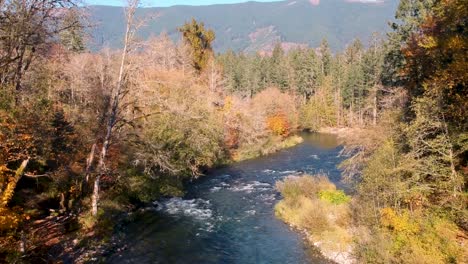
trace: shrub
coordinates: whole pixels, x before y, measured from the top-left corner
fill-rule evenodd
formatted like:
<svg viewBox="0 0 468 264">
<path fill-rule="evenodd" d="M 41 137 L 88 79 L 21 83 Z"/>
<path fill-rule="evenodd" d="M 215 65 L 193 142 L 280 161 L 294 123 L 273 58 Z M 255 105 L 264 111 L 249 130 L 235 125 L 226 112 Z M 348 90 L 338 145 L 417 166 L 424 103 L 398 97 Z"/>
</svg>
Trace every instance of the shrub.
<svg viewBox="0 0 468 264">
<path fill-rule="evenodd" d="M 279 112 L 274 115 L 267 118 L 267 126 L 275 135 L 279 135 L 285 137 L 291 132 L 290 126 L 288 121 L 284 113 Z"/>
<path fill-rule="evenodd" d="M 22 217 L 17 213 L 7 208 L 4 208 L 0 207 L 0 233 L 3 232 L 16 229 L 22 221 Z"/>
<path fill-rule="evenodd" d="M 401 262 L 408 263 L 460 263 L 463 259 L 463 250 L 457 242 L 457 235 L 459 231 L 456 225 L 450 221 L 436 216 L 428 215 L 424 215 L 419 212 L 412 212 L 405 210 L 399 213 L 390 208 L 385 208 L 381 210 L 381 227 L 380 231 L 389 234 L 392 242 L 390 251 L 396 256 L 399 256 Z"/>
<path fill-rule="evenodd" d="M 287 177 L 284 181 L 280 181 L 276 183 L 276 187 L 281 193 L 285 200 L 296 199 L 300 196 L 304 196 L 312 199 L 316 199 L 318 194 L 322 190 L 333 190 L 336 188 L 333 183 L 330 182 L 326 176 L 320 175 L 314 176 L 306 175 L 304 176 L 291 176 Z"/>
<path fill-rule="evenodd" d="M 350 197 L 345 194 L 344 191 L 340 190 L 322 190 L 319 192 L 319 196 L 321 200 L 326 201 L 330 203 L 335 205 L 339 205 L 344 203 L 348 203 L 350 201 Z"/>
</svg>

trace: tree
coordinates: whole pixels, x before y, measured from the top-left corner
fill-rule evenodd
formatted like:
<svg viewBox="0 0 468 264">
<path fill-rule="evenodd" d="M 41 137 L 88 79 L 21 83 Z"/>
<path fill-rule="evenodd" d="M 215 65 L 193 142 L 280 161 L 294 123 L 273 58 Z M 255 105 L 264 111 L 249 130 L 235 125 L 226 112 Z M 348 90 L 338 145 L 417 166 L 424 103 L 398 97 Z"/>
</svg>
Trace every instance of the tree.
<svg viewBox="0 0 468 264">
<path fill-rule="evenodd" d="M 327 76 L 330 73 L 332 56 L 330 48 L 327 40 L 324 38 L 321 43 L 319 49 L 320 56 L 321 60 L 321 72 L 323 76 Z"/>
<path fill-rule="evenodd" d="M 348 124 L 353 126 L 356 122 L 355 113 L 357 111 L 359 124 L 362 125 L 362 99 L 365 97 L 363 92 L 365 84 L 363 69 L 363 57 L 364 49 L 362 44 L 360 40 L 356 39 L 352 44 L 347 47 L 344 57 L 347 65 L 346 69 L 347 69 L 346 79 L 344 81 L 344 85 L 342 93 L 343 95 L 343 102 L 345 106 L 349 108 L 349 119 Z"/>
<path fill-rule="evenodd" d="M 434 0 L 402 0 L 400 2 L 395 15 L 396 21 L 390 24 L 392 31 L 388 33 L 387 50 L 384 61 L 386 70 L 383 74 L 382 79 L 384 85 L 389 86 L 396 87 L 404 85 L 407 80 L 407 76 L 402 71 L 406 63 L 405 57 L 402 51 L 402 47 L 409 41 L 411 33 L 416 31 L 421 22 L 430 14 L 432 10 L 431 8 L 435 2 Z"/>
<path fill-rule="evenodd" d="M 106 165 L 109 148 L 114 138 L 115 129 L 125 123 L 125 120 L 122 115 L 123 108 L 126 107 L 121 103 L 129 92 L 129 88 L 126 79 L 129 72 L 128 55 L 135 47 L 134 39 L 136 31 L 140 25 L 134 19 L 135 12 L 139 4 L 139 0 L 130 0 L 126 9 L 126 29 L 124 39 L 124 47 L 122 51 L 117 81 L 115 89 L 113 89 L 106 127 L 106 133 L 103 139 L 102 146 L 100 151 L 96 174 L 93 185 L 92 204 L 92 215 L 97 217 L 98 210 L 100 181 L 102 176 L 108 172 Z"/>
<path fill-rule="evenodd" d="M 269 68 L 268 66 L 269 72 L 268 80 L 272 86 L 273 85 L 277 86 L 281 91 L 285 91 L 289 87 L 287 75 L 287 71 L 285 63 L 285 54 L 283 49 L 281 43 L 277 43 L 273 50 L 272 55 L 269 59 Z"/>
<path fill-rule="evenodd" d="M 46 48 L 48 44 L 55 42 L 56 35 L 67 30 L 82 27 L 78 20 L 71 18 L 64 24 L 65 16 L 56 15 L 61 12 L 67 12 L 76 5 L 75 0 L 27 0 L 27 1 L 15 0 L 1 1 L 0 10 L 0 83 L 3 87 L 9 84 L 14 86 L 16 91 L 16 101 L 19 101 L 22 88 L 22 81 L 24 73 L 28 70 L 32 62 Z"/>
<path fill-rule="evenodd" d="M 434 99 L 448 122 L 460 131 L 466 130 L 468 103 L 467 97 L 468 89 L 466 84 L 468 80 L 466 53 L 468 39 L 467 34 L 467 20 L 468 10 L 462 1 L 453 0 L 439 2 L 433 9 L 433 15 L 428 16 L 421 25 L 418 31 L 412 34 L 403 51 L 407 64 L 403 72 L 408 79 L 406 88 L 413 98 L 424 97 L 429 97 Z"/>
<path fill-rule="evenodd" d="M 182 34 L 185 44 L 189 46 L 191 51 L 192 61 L 193 67 L 200 73 L 207 65 L 209 60 L 212 56 L 212 42 L 214 41 L 215 37 L 214 31 L 205 29 L 204 23 L 200 23 L 193 19 L 192 18 L 191 22 L 186 22 L 183 26 L 178 29 Z"/>
<path fill-rule="evenodd" d="M 66 13 L 62 22 L 62 28 L 65 29 L 59 32 L 60 40 L 62 44 L 68 50 L 74 52 L 82 52 L 85 50 L 83 26 L 82 28 L 81 23 L 82 18 L 80 18 L 80 14 L 78 9 L 73 8 Z"/>
<path fill-rule="evenodd" d="M 377 125 L 378 99 L 381 93 L 383 68 L 384 51 L 381 39 L 380 39 L 378 34 L 374 33 L 369 44 L 369 49 L 365 53 L 363 59 L 363 71 L 365 80 L 364 81 L 366 86 L 368 98 L 366 105 L 366 109 L 372 109 L 372 125 Z"/>
<path fill-rule="evenodd" d="M 291 66 L 291 71 L 292 79 L 289 84 L 296 86 L 289 89 L 295 89 L 299 95 L 302 95 L 305 100 L 308 100 L 313 94 L 315 90 L 318 85 L 318 77 L 320 73 L 320 66 L 316 55 L 314 50 L 311 49 L 303 50 L 300 49 L 289 52 L 288 57 L 289 62 Z"/>
</svg>

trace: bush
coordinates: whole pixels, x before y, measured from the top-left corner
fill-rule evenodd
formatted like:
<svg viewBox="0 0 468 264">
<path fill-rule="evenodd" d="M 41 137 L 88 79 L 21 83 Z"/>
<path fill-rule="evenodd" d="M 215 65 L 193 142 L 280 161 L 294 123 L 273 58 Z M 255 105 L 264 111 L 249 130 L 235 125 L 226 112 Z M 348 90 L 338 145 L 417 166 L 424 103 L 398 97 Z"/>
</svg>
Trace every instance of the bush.
<svg viewBox="0 0 468 264">
<path fill-rule="evenodd" d="M 400 258 L 400 262 L 409 263 L 460 263 L 463 259 L 462 249 L 457 242 L 457 235 L 459 231 L 456 225 L 445 219 L 430 215 L 420 215 L 418 212 L 414 213 L 404 210 L 400 213 L 395 212 L 392 208 L 385 208 L 381 210 L 381 232 L 389 233 L 392 247 L 390 251 Z"/>
<path fill-rule="evenodd" d="M 22 221 L 22 217 L 17 213 L 7 208 L 4 208 L 0 207 L 0 233 L 16 229 Z"/>
<path fill-rule="evenodd" d="M 455 224 L 449 220 L 442 217 L 430 214 L 424 214 L 420 211 L 411 212 L 407 210 L 403 210 L 399 213 L 391 208 L 383 208 L 380 212 L 380 226 L 371 231 L 368 237 L 362 236 L 358 236 L 358 246 L 356 252 L 361 262 L 368 263 L 464 263 L 468 256 L 466 250 L 457 241 L 458 236 L 461 232 Z"/>
<path fill-rule="evenodd" d="M 350 201 L 350 197 L 345 194 L 344 191 L 340 190 L 322 190 L 319 192 L 319 196 L 321 200 L 326 201 L 330 203 L 335 205 L 339 205 L 344 203 L 348 203 Z"/>
<path fill-rule="evenodd" d="M 279 135 L 285 137 L 291 132 L 290 126 L 286 116 L 285 115 L 285 114 L 281 112 L 267 118 L 267 126 L 275 135 Z"/>
<path fill-rule="evenodd" d="M 294 200 L 301 196 L 304 196 L 308 198 L 315 199 L 317 198 L 319 192 L 325 190 L 333 190 L 336 188 L 333 183 L 330 182 L 326 176 L 320 175 L 314 176 L 306 175 L 304 176 L 291 176 L 287 177 L 284 181 L 277 182 L 276 187 L 281 193 L 285 200 Z"/>
</svg>

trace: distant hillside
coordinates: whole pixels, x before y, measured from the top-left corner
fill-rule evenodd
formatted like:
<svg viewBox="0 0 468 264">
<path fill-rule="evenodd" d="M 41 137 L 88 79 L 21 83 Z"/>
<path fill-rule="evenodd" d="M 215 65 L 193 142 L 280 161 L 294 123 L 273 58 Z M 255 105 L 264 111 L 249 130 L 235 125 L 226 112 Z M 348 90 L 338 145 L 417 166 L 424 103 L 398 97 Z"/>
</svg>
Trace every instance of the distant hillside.
<svg viewBox="0 0 468 264">
<path fill-rule="evenodd" d="M 151 14 L 155 17 L 148 25 L 141 30 L 141 37 L 146 38 L 152 34 L 157 35 L 164 30 L 175 40 L 180 39 L 176 28 L 192 18 L 205 22 L 206 26 L 215 30 L 216 34 L 216 40 L 214 44 L 216 51 L 221 52 L 229 49 L 248 52 L 270 49 L 274 43 L 281 41 L 288 47 L 300 45 L 318 46 L 322 38 L 326 37 L 334 50 L 341 49 L 354 38 L 358 37 L 366 41 L 373 32 L 384 32 L 388 29 L 387 22 L 392 20 L 398 3 L 398 0 L 390 0 L 373 3 L 356 1 L 334 0 L 287 0 L 289 1 L 263 3 L 253 2 L 234 4 L 203 6 L 176 6 L 165 8 L 142 8 L 137 11 L 139 16 Z M 93 40 L 90 46 L 94 49 L 107 45 L 113 47 L 120 47 L 124 26 L 124 18 L 122 8 L 106 6 L 89 6 L 91 18 L 96 24 L 91 33 Z"/>
</svg>

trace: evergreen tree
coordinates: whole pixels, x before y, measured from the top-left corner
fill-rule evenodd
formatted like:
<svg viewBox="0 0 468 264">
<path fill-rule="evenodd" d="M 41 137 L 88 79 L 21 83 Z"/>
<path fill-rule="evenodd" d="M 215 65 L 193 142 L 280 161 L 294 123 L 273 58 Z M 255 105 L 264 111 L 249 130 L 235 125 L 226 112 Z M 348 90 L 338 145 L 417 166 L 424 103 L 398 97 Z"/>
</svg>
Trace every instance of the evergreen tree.
<svg viewBox="0 0 468 264">
<path fill-rule="evenodd" d="M 402 70 L 405 66 L 406 62 L 404 54 L 402 52 L 402 48 L 408 41 L 412 33 L 416 31 L 418 27 L 421 23 L 432 11 L 431 7 L 434 5 L 435 0 L 401 0 L 397 9 L 395 17 L 396 18 L 396 22 L 391 23 L 392 32 L 388 33 L 387 50 L 384 61 L 386 70 L 383 74 L 383 83 L 388 86 L 395 86 L 393 87 L 404 85 L 407 79 L 403 73 L 402 75 Z"/>
<path fill-rule="evenodd" d="M 269 79 L 272 85 L 278 86 L 282 91 L 286 90 L 288 87 L 287 70 L 285 66 L 285 54 L 283 49 L 281 43 L 277 43 L 274 48 L 270 60 L 270 68 L 269 66 L 270 72 Z"/>
<path fill-rule="evenodd" d="M 54 113 L 52 118 L 51 125 L 52 130 L 50 134 L 51 138 L 51 148 L 53 156 L 57 160 L 63 159 L 65 155 L 69 155 L 74 151 L 73 147 L 74 139 L 75 132 L 73 127 L 70 122 L 67 121 L 62 110 L 59 110 Z"/>
<path fill-rule="evenodd" d="M 85 45 L 83 40 L 84 36 L 83 27 L 82 27 L 78 11 L 74 9 L 71 9 L 66 12 L 62 27 L 65 29 L 60 32 L 60 40 L 63 46 L 70 51 L 77 52 L 83 52 L 85 49 Z"/>
<path fill-rule="evenodd" d="M 178 29 L 182 34 L 185 42 L 190 48 L 191 52 L 193 67 L 199 72 L 203 70 L 207 64 L 212 55 L 212 43 L 215 38 L 215 34 L 213 30 L 209 30 L 205 29 L 204 23 L 198 22 L 194 19 L 192 19 L 191 22 L 186 22 L 183 26 Z"/>
<path fill-rule="evenodd" d="M 319 49 L 320 56 L 321 60 L 321 72 L 323 76 L 326 76 L 330 74 L 331 65 L 332 57 L 331 51 L 327 39 L 324 38 L 321 43 Z"/>
</svg>

